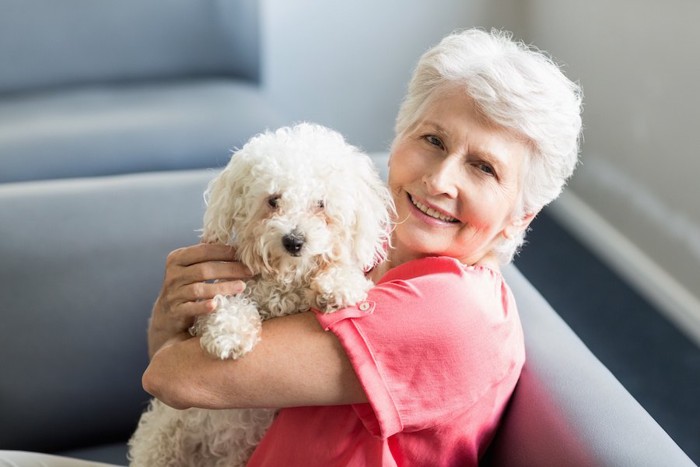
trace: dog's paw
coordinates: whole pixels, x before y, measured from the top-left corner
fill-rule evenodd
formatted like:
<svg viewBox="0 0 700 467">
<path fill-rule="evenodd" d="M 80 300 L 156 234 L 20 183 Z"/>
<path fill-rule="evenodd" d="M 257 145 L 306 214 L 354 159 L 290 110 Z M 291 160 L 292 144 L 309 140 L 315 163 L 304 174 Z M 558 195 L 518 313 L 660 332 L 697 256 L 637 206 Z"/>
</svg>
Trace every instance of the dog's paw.
<svg viewBox="0 0 700 467">
<path fill-rule="evenodd" d="M 257 308 L 253 302 L 238 296 L 231 297 L 217 296 L 217 307 L 216 311 L 205 317 L 203 325 L 198 327 L 201 338 L 201 345 L 204 350 L 213 356 L 223 359 L 237 359 L 251 351 L 260 339 L 260 334 L 262 321 Z"/>
<path fill-rule="evenodd" d="M 347 271 L 343 274 L 328 275 L 317 278 L 312 288 L 315 295 L 313 302 L 318 309 L 324 312 L 331 312 L 357 303 L 365 299 L 368 291 L 374 284 L 360 272 L 349 272 Z"/>
</svg>

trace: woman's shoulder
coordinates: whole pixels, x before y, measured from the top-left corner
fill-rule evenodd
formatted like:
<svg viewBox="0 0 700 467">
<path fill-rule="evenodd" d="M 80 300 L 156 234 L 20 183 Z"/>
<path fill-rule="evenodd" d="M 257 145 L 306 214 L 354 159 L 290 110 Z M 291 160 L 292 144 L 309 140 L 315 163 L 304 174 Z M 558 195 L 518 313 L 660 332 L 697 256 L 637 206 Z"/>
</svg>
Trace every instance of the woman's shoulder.
<svg viewBox="0 0 700 467">
<path fill-rule="evenodd" d="M 511 311 L 515 311 L 515 304 L 509 289 L 500 273 L 484 266 L 466 266 L 457 260 L 447 257 L 427 257 L 404 263 L 388 271 L 370 292 L 368 300 L 378 305 L 379 311 L 391 315 L 404 316 L 409 312 L 414 320 L 418 316 L 430 317 L 433 322 L 454 327 L 455 322 L 470 321 L 474 324 L 480 320 L 503 320 Z M 435 310 L 440 310 L 439 316 L 433 314 Z"/>
</svg>

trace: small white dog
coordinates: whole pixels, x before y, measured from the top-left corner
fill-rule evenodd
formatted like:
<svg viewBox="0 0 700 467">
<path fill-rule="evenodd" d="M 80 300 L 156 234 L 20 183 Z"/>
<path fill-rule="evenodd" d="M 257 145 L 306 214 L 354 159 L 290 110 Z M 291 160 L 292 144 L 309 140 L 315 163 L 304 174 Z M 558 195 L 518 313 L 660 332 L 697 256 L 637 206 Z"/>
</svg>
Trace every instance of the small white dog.
<svg viewBox="0 0 700 467">
<path fill-rule="evenodd" d="M 238 257 L 256 276 L 248 282 L 245 292 L 236 296 L 216 296 L 218 307 L 214 313 L 199 319 L 190 331 L 200 337 L 203 348 L 218 359 L 238 358 L 250 351 L 259 339 L 262 320 L 315 308 L 328 312 L 363 300 L 372 284 L 364 273 L 384 258 L 389 239 L 392 204 L 390 193 L 378 176 L 369 157 L 346 143 L 339 133 L 318 125 L 304 123 L 255 136 L 233 156 L 227 167 L 211 182 L 206 195 L 208 205 L 204 218 L 203 241 L 230 244 Z M 205 410 L 201 409 L 175 410 L 153 399 L 129 443 L 131 465 L 137 467 L 182 466 L 243 466 L 271 423 L 276 412 L 268 409 Z"/>
</svg>

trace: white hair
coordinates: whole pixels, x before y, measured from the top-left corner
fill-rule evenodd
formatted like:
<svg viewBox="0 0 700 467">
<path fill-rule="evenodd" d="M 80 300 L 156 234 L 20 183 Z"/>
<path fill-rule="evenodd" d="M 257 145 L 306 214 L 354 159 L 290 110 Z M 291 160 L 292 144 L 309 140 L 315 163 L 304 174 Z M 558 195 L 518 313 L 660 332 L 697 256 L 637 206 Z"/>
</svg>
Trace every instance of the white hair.
<svg viewBox="0 0 700 467">
<path fill-rule="evenodd" d="M 486 120 L 525 138 L 531 147 L 525 166 L 519 202 L 515 214 L 521 217 L 527 214 L 535 214 L 558 196 L 577 165 L 581 130 L 582 91 L 578 85 L 567 78 L 549 56 L 539 50 L 513 39 L 510 33 L 494 29 L 489 32 L 478 29 L 470 29 L 449 35 L 420 58 L 397 117 L 395 128 L 397 138 L 414 125 L 436 91 L 451 85 L 460 85 Z M 504 264 L 510 261 L 524 241 L 525 231 L 520 234 L 503 240 L 495 251 Z"/>
</svg>

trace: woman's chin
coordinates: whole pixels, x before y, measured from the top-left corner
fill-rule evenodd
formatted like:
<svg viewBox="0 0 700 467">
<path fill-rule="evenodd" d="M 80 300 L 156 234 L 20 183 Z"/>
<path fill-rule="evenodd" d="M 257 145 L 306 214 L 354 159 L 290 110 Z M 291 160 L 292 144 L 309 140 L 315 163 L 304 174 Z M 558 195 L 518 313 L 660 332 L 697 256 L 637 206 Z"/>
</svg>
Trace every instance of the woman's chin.
<svg viewBox="0 0 700 467">
<path fill-rule="evenodd" d="M 440 245 L 442 242 L 433 234 L 416 229 L 415 227 L 403 229 L 398 226 L 394 236 L 395 240 L 395 249 L 404 257 L 412 257 L 417 258 L 421 257 L 442 255 Z"/>
</svg>

